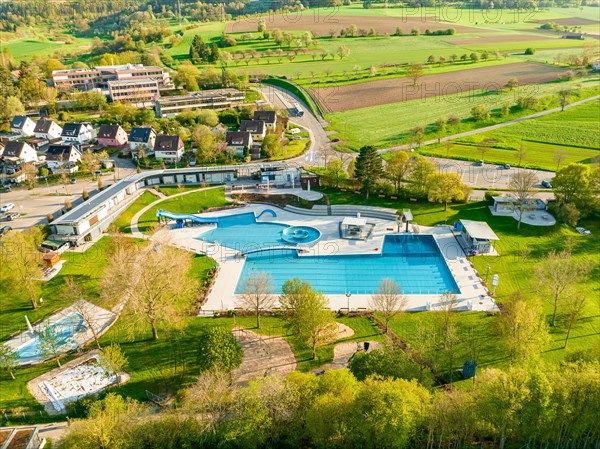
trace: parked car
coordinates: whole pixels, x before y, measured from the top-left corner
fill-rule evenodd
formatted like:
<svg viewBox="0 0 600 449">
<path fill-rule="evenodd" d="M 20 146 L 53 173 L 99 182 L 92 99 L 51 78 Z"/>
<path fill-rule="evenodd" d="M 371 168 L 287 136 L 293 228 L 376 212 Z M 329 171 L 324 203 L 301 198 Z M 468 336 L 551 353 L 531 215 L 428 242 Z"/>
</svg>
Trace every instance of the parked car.
<svg viewBox="0 0 600 449">
<path fill-rule="evenodd" d="M 9 221 L 13 221 L 20 216 L 20 214 L 16 212 L 8 215 L 7 220 Z"/>
<path fill-rule="evenodd" d="M 6 203 L 4 206 L 0 207 L 0 212 L 5 213 L 11 210 L 15 207 L 15 204 L 13 203 Z"/>
<path fill-rule="evenodd" d="M 479 160 L 479 161 L 475 163 L 475 166 L 479 166 L 483 167 L 484 166 L 484 162 L 483 160 Z"/>
<path fill-rule="evenodd" d="M 548 180 L 543 180 L 541 183 L 541 185 L 545 188 L 552 188 L 551 182 Z"/>
<path fill-rule="evenodd" d="M 72 184 L 76 184 L 77 180 L 76 178 L 71 178 L 71 179 L 70 183 Z"/>
<path fill-rule="evenodd" d="M 503 167 L 505 169 L 511 169 L 511 165 L 509 164 L 504 164 Z"/>
<path fill-rule="evenodd" d="M 9 231 L 13 230 L 11 229 L 13 228 L 9 226 L 5 226 L 1 228 L 0 229 L 0 237 L 1 237 Z"/>
<path fill-rule="evenodd" d="M 97 176 L 98 176 L 102 175 L 102 171 L 100 170 L 96 170 L 95 172 L 94 170 L 94 175 Z"/>
<path fill-rule="evenodd" d="M 2 191 L 6 193 L 10 192 L 12 189 L 10 185 L 8 184 L 2 186 Z"/>
<path fill-rule="evenodd" d="M 335 138 L 331 140 L 332 143 L 336 143 L 340 141 L 340 140 L 339 138 Z"/>
</svg>

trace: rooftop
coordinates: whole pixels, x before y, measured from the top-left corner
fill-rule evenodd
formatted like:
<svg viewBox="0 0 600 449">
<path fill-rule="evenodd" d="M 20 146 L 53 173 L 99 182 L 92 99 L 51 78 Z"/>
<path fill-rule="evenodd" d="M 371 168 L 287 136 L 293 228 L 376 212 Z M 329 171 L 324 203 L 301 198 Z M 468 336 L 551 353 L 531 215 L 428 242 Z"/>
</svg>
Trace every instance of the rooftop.
<svg viewBox="0 0 600 449">
<path fill-rule="evenodd" d="M 460 221 L 466 231 L 472 238 L 480 240 L 500 240 L 498 236 L 494 232 L 491 228 L 486 222 L 461 219 Z"/>
</svg>

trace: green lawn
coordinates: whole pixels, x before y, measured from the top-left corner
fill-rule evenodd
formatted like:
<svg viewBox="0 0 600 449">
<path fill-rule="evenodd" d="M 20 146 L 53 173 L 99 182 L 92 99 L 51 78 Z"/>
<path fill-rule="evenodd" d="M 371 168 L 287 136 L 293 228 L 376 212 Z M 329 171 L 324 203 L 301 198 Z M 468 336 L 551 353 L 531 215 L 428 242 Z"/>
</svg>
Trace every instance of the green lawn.
<svg viewBox="0 0 600 449">
<path fill-rule="evenodd" d="M 562 145 L 540 143 L 528 141 L 524 141 L 526 152 L 520 166 L 551 171 L 555 171 L 557 166 L 554 156 L 557 151 L 565 152 L 566 156 L 561 162 L 562 166 L 577 162 L 591 165 L 593 158 L 600 154 L 598 150 L 587 149 Z M 482 158 L 476 144 L 454 144 L 448 153 L 444 146 L 429 146 L 417 151 L 421 154 L 454 159 L 478 161 Z M 483 155 L 486 163 L 503 164 L 507 163 L 515 166 L 519 166 L 517 153 L 514 148 L 499 148 L 495 146 L 505 146 L 504 142 L 501 141 Z M 482 134 L 483 138 L 488 138 L 486 134 Z"/>
<path fill-rule="evenodd" d="M 113 224 L 120 232 L 125 233 L 131 233 L 131 221 L 134 215 L 147 206 L 158 199 L 158 197 L 150 191 L 146 189 L 143 194 L 132 203 L 117 219 Z"/>
<path fill-rule="evenodd" d="M 195 192 L 166 200 L 147 210 L 140 218 L 138 222 L 138 228 L 140 232 L 148 233 L 157 222 L 156 213 L 159 209 L 175 213 L 198 213 L 208 208 L 224 206 L 231 204 L 225 200 L 224 187 L 222 187 Z"/>
<path fill-rule="evenodd" d="M 189 191 L 193 190 L 197 190 L 202 187 L 195 185 L 187 185 L 183 184 L 181 185 L 177 185 L 161 186 L 157 189 L 166 196 L 170 196 Z"/>
<path fill-rule="evenodd" d="M 325 118 L 330 124 L 327 129 L 337 131 L 336 137 L 341 138 L 343 146 L 356 149 L 364 145 L 374 145 L 378 147 L 385 147 L 407 142 L 411 136 L 411 130 L 417 126 L 425 126 L 429 132 L 426 138 L 433 138 L 439 135 L 433 123 L 441 117 L 456 115 L 464 120 L 458 125 L 448 126 L 444 135 L 450 135 L 490 125 L 533 113 L 529 110 L 515 112 L 505 117 L 497 117 L 485 122 L 474 122 L 468 119 L 471 115 L 471 108 L 480 105 L 484 105 L 494 111 L 499 111 L 504 104 L 515 105 L 518 95 L 531 94 L 539 98 L 547 98 L 546 105 L 553 108 L 558 105 L 557 93 L 564 89 L 578 89 L 581 84 L 580 99 L 595 95 L 600 91 L 600 77 L 591 77 L 586 79 L 569 82 L 555 82 L 526 87 L 517 92 L 501 91 L 485 92 L 481 91 L 395 103 L 357 109 L 342 112 L 327 114 Z"/>
</svg>

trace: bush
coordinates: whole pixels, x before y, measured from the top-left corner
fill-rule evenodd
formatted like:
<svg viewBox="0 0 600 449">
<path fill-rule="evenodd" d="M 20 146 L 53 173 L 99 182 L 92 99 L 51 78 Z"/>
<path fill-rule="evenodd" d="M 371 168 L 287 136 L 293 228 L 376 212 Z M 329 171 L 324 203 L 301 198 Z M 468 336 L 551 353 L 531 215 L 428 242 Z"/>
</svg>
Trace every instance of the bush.
<svg viewBox="0 0 600 449">
<path fill-rule="evenodd" d="M 82 193 L 82 197 L 84 201 L 87 201 L 89 198 L 89 194 L 87 190 L 84 190 Z"/>
<path fill-rule="evenodd" d="M 564 222 L 571 226 L 575 227 L 581 217 L 581 214 L 577 208 L 573 203 L 563 203 L 558 208 L 558 214 L 560 219 Z"/>
<path fill-rule="evenodd" d="M 228 372 L 240 366 L 243 356 L 243 350 L 232 333 L 226 327 L 215 326 L 208 329 L 199 339 L 200 343 L 198 353 L 200 367 L 202 371 L 218 368 L 224 371 Z"/>
<path fill-rule="evenodd" d="M 461 122 L 461 118 L 457 115 L 452 115 L 448 118 L 447 123 L 450 125 L 455 125 L 460 123 Z"/>
<path fill-rule="evenodd" d="M 526 55 L 534 55 L 536 53 L 536 49 L 530 47 L 526 49 L 524 53 Z"/>
<path fill-rule="evenodd" d="M 231 47 L 237 45 L 237 43 L 236 39 L 232 36 L 227 34 L 223 34 L 220 39 L 219 44 L 219 46 L 224 48 L 229 47 Z"/>
<path fill-rule="evenodd" d="M 48 223 L 51 223 L 54 219 L 53 214 L 49 213 L 48 212 L 47 217 Z"/>
<path fill-rule="evenodd" d="M 539 105 L 539 101 L 540 100 L 535 97 L 527 96 L 523 96 L 525 97 L 519 97 L 519 98 L 517 102 L 517 106 L 521 109 L 527 109 L 536 110 Z"/>
<path fill-rule="evenodd" d="M 474 120 L 477 121 L 484 121 L 489 119 L 490 117 L 490 112 L 489 108 L 483 105 L 479 105 L 471 109 L 471 114 Z"/>
</svg>

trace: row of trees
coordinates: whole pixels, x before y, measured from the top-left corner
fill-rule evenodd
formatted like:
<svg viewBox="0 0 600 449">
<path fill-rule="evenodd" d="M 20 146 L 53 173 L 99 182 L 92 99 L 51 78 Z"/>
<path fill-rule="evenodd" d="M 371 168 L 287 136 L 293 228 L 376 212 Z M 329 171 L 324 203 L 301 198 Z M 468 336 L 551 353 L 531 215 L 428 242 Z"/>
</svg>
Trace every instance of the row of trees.
<svg viewBox="0 0 600 449">
<path fill-rule="evenodd" d="M 103 400 L 91 404 L 87 419 L 74 421 L 58 447 L 65 449 L 95 447 L 99 448 L 170 447 L 278 448 L 291 447 L 338 448 L 352 447 L 371 448 L 445 448 L 468 447 L 491 441 L 498 448 L 527 445 L 531 447 L 580 447 L 593 446 L 600 436 L 597 424 L 598 404 L 600 400 L 600 364 L 592 363 L 564 364 L 560 369 L 533 363 L 505 370 L 489 369 L 482 371 L 471 390 L 441 390 L 433 392 L 414 381 L 373 376 L 359 382 L 348 370 L 331 370 L 320 376 L 295 372 L 284 378 L 271 376 L 252 381 L 247 387 L 236 387 L 231 384 L 227 373 L 217 370 L 204 372 L 197 382 L 186 390 L 176 409 L 163 412 L 150 418 L 150 409 L 137 402 L 111 393 Z"/>
</svg>

